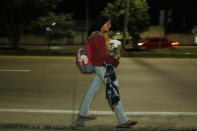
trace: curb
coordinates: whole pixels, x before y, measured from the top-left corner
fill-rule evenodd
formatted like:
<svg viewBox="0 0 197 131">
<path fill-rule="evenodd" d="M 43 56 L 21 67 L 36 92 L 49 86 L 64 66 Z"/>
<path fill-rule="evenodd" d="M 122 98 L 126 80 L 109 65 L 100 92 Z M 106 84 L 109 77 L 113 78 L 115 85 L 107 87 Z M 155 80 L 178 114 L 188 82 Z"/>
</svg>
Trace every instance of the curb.
<svg viewBox="0 0 197 131">
<path fill-rule="evenodd" d="M 49 129 L 62 130 L 66 131 L 75 130 L 96 131 L 125 131 L 129 130 L 140 131 L 197 131 L 197 128 L 163 128 L 155 127 L 157 128 L 147 127 L 135 127 L 125 128 L 121 128 L 117 126 L 91 126 L 87 127 L 73 126 L 65 126 L 49 125 L 40 125 L 22 124 L 18 123 L 14 124 L 1 124 L 0 122 L 0 129 Z"/>
</svg>

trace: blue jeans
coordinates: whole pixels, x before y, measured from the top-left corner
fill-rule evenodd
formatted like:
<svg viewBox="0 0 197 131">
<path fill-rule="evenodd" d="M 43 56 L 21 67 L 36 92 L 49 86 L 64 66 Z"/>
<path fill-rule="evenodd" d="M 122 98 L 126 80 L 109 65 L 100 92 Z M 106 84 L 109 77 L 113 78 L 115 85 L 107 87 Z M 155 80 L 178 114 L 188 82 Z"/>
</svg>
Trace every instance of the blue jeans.
<svg viewBox="0 0 197 131">
<path fill-rule="evenodd" d="M 89 107 L 93 98 L 95 94 L 98 90 L 99 89 L 101 84 L 102 84 L 102 81 L 105 85 L 107 83 L 107 79 L 105 78 L 104 77 L 106 72 L 106 68 L 103 66 L 95 66 L 95 76 L 90 87 L 87 92 L 86 95 L 83 100 L 82 105 L 81 103 L 79 114 L 82 116 L 88 116 Z M 117 105 L 114 108 L 115 114 L 116 112 L 117 119 L 118 119 L 120 123 L 124 123 L 128 121 L 129 120 L 126 116 L 124 112 L 120 101 L 119 101 Z"/>
</svg>

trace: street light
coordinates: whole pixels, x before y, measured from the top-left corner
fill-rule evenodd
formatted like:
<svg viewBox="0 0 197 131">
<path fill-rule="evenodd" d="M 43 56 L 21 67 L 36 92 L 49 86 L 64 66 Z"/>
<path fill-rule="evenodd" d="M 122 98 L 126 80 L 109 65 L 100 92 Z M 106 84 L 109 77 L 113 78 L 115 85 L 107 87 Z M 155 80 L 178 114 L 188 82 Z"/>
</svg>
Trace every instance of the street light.
<svg viewBox="0 0 197 131">
<path fill-rule="evenodd" d="M 55 26 L 57 24 L 54 22 L 53 21 L 52 26 Z"/>
</svg>

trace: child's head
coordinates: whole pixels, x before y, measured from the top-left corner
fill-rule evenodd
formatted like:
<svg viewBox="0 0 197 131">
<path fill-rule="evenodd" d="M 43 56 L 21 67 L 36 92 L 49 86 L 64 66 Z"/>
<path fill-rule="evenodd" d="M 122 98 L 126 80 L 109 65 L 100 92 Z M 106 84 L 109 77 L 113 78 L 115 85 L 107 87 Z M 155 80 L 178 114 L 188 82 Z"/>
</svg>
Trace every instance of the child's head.
<svg viewBox="0 0 197 131">
<path fill-rule="evenodd" d="M 107 49 L 109 50 L 107 51 L 111 54 L 109 55 L 115 56 L 117 54 L 121 47 L 121 42 L 117 40 L 110 40 L 110 43 Z"/>
</svg>

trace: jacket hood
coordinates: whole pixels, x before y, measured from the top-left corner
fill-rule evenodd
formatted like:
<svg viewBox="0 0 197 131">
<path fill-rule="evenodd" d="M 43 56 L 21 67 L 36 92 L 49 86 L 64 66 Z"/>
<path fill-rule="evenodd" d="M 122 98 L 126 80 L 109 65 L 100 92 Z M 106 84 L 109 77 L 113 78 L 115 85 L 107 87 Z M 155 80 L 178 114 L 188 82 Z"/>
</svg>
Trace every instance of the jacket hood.
<svg viewBox="0 0 197 131">
<path fill-rule="evenodd" d="M 97 36 L 99 36 L 99 35 L 104 37 L 104 34 L 99 31 L 95 31 L 93 32 L 88 36 L 88 40 L 89 40 Z"/>
</svg>

